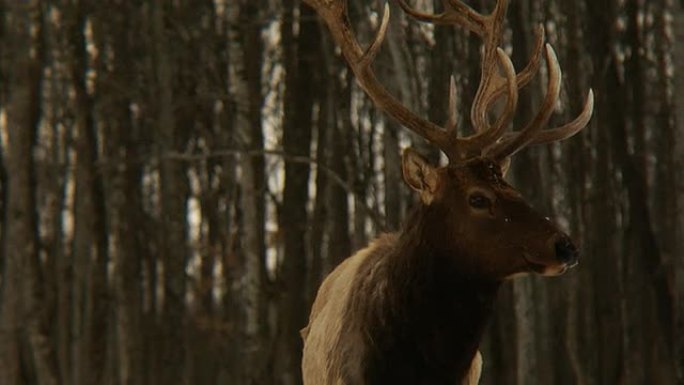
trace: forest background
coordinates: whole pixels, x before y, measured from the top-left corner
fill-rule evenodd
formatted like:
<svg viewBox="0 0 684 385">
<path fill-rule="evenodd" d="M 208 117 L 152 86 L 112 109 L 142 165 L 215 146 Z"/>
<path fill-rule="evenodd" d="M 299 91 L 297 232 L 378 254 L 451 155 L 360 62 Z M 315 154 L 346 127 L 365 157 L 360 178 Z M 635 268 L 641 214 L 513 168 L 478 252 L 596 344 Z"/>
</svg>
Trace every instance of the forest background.
<svg viewBox="0 0 684 385">
<path fill-rule="evenodd" d="M 338 263 L 382 231 L 397 230 L 415 199 L 401 181 L 400 149 L 411 145 L 438 160 L 437 152 L 377 111 L 355 82 L 313 11 L 296 0 L 3 0 L 0 9 L 0 385 L 299 384 L 300 334 L 320 280 Z M 562 96 L 552 123 L 562 123 L 577 114 L 590 86 L 596 93 L 595 117 L 582 133 L 560 145 L 535 147 L 516 155 L 511 179 L 535 205 L 568 230 L 583 245 L 581 265 L 560 278 L 525 277 L 505 284 L 482 348 L 485 362 L 482 384 L 544 385 L 684 384 L 683 142 L 684 124 L 684 4 L 668 0 L 512 0 L 509 8 L 505 44 L 517 68 L 522 68 L 532 48 L 534 26 L 543 22 L 565 72 Z M 392 17 L 388 37 L 374 67 L 384 83 L 412 110 L 438 123 L 445 121 L 449 77 L 454 74 L 459 92 L 459 117 L 466 116 L 479 79 L 479 41 L 458 28 L 425 26 L 408 19 L 391 1 Z M 360 41 L 369 41 L 378 23 L 382 1 L 349 0 L 350 15 Z M 543 75 L 521 93 L 517 128 L 532 116 L 543 92 Z M 422 10 L 439 10 L 442 1 L 422 0 L 411 3 Z M 466 1 L 477 9 L 491 10 L 493 1 Z"/>
</svg>

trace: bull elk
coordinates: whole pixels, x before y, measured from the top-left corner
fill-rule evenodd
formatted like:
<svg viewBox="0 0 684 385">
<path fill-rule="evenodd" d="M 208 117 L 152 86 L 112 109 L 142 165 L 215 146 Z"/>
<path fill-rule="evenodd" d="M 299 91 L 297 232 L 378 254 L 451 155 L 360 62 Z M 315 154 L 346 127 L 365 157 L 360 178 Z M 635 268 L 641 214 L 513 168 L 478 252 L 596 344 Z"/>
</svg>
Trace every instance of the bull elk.
<svg viewBox="0 0 684 385">
<path fill-rule="evenodd" d="M 404 181 L 419 194 L 420 202 L 398 233 L 384 235 L 339 265 L 322 283 L 312 308 L 308 325 L 301 332 L 304 342 L 302 368 L 305 385 L 364 384 L 478 384 L 482 361 L 478 348 L 484 327 L 491 316 L 498 288 L 506 278 L 530 272 L 548 276 L 559 275 L 577 263 L 578 252 L 571 239 L 554 224 L 529 206 L 518 191 L 504 180 L 511 156 L 526 146 L 562 140 L 574 135 L 587 125 L 593 111 L 593 94 L 590 89 L 582 111 L 574 121 L 557 128 L 545 129 L 559 96 L 561 73 L 553 48 L 544 42 L 543 27 L 537 28 L 535 48 L 527 66 L 517 74 L 510 59 L 500 47 L 508 0 L 498 0 L 490 14 L 478 13 L 460 0 L 443 0 L 443 13 L 427 14 L 414 9 L 402 0 L 395 0 L 406 14 L 423 22 L 458 25 L 478 35 L 484 43 L 480 82 L 470 112 L 473 135 L 457 137 L 456 125 L 455 86 L 451 80 L 448 122 L 442 127 L 418 116 L 405 107 L 379 83 L 371 66 L 387 31 L 389 12 L 387 4 L 376 36 L 365 51 L 355 38 L 347 16 L 345 0 L 305 0 L 323 19 L 360 85 L 376 106 L 444 152 L 450 162 L 444 167 L 434 166 L 410 148 L 401 155 Z M 537 74 L 543 55 L 548 75 L 545 97 L 536 116 L 522 129 L 506 132 L 513 119 L 520 89 Z M 502 112 L 490 119 L 491 107 L 499 100 L 504 102 Z"/>
</svg>

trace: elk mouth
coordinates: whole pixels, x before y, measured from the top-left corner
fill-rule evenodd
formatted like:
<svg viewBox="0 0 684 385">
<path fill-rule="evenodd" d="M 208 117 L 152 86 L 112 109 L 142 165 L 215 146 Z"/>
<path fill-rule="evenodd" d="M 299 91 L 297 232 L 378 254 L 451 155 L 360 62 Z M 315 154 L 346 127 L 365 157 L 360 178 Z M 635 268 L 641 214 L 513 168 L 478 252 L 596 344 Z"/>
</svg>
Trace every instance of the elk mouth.
<svg viewBox="0 0 684 385">
<path fill-rule="evenodd" d="M 526 264 L 527 268 L 528 271 L 533 272 L 539 274 L 543 274 L 546 269 L 546 266 L 538 263 L 532 262 L 531 258 L 533 257 L 528 253 L 523 251 L 522 257 Z"/>
<path fill-rule="evenodd" d="M 577 263 L 573 263 L 572 265 L 565 264 L 561 264 L 557 266 L 552 266 L 538 263 L 533 261 L 532 255 L 527 252 L 523 252 L 522 257 L 526 264 L 528 271 L 538 274 L 546 276 L 556 276 L 564 274 L 567 270 L 577 265 Z"/>
</svg>

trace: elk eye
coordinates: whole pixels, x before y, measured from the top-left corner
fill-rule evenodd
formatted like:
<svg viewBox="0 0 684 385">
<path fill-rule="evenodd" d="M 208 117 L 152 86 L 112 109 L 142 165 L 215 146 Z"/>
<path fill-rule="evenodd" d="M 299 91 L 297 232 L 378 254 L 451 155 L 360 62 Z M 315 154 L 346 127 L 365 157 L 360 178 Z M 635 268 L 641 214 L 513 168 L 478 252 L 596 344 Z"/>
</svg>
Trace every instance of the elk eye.
<svg viewBox="0 0 684 385">
<path fill-rule="evenodd" d="M 469 201 L 470 206 L 479 209 L 486 209 L 490 207 L 492 203 L 490 199 L 484 195 L 480 193 L 475 193 L 471 195 L 470 194 Z"/>
</svg>

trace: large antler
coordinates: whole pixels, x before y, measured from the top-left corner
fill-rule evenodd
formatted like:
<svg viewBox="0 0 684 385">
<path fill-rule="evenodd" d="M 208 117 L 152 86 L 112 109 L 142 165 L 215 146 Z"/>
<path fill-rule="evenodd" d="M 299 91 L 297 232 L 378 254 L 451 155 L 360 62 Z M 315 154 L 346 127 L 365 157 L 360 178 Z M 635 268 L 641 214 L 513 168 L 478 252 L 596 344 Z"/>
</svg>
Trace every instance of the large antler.
<svg viewBox="0 0 684 385">
<path fill-rule="evenodd" d="M 426 14 L 413 9 L 402 0 L 396 0 L 402 9 L 409 15 L 418 20 L 433 23 L 459 25 L 479 35 L 484 43 L 481 80 L 471 108 L 471 120 L 475 133 L 466 137 L 458 137 L 455 128 L 455 86 L 452 78 L 449 99 L 450 112 L 447 127 L 441 127 L 412 113 L 387 91 L 377 79 L 372 70 L 371 65 L 385 37 L 389 19 L 389 7 L 386 3 L 381 24 L 375 38 L 366 50 L 362 49 L 351 29 L 346 10 L 346 0 L 304 0 L 323 18 L 360 84 L 376 105 L 403 125 L 412 130 L 445 152 L 451 162 L 459 162 L 469 158 L 484 155 L 502 161 L 527 145 L 562 140 L 575 134 L 587 124 L 593 110 L 593 95 L 590 91 L 582 113 L 570 124 L 551 130 L 540 130 L 547 124 L 558 98 L 561 80 L 561 73 L 555 53 L 549 44 L 543 45 L 544 35 L 541 25 L 537 30 L 536 45 L 531 60 L 525 68 L 517 75 L 510 59 L 500 47 L 504 19 L 508 5 L 508 0 L 499 0 L 491 14 L 480 14 L 459 0 L 443 0 L 444 12 L 440 14 Z M 518 89 L 526 85 L 538 72 L 542 54 L 544 55 L 548 71 L 547 91 L 542 107 L 530 124 L 518 132 L 503 135 L 513 118 L 517 106 Z M 487 113 L 492 104 L 503 96 L 507 98 L 503 111 L 493 123 L 489 122 Z"/>
</svg>

